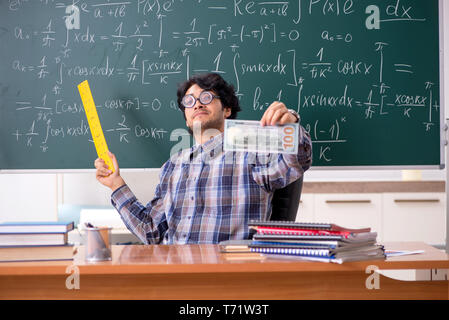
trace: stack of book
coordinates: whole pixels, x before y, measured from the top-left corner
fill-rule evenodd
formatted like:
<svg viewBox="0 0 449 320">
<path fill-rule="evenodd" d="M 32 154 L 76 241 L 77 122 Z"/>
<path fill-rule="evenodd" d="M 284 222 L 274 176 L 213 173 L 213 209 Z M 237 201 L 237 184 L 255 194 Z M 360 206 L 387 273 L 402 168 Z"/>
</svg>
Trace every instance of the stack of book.
<svg viewBox="0 0 449 320">
<path fill-rule="evenodd" d="M 251 252 L 261 253 L 268 256 L 283 257 L 295 257 L 301 259 L 339 263 L 350 261 L 373 260 L 385 259 L 385 252 L 382 245 L 377 244 L 377 232 L 371 232 L 370 228 L 360 229 L 349 229 L 341 227 L 335 224 L 315 223 L 307 223 L 284 221 L 256 221 L 252 220 L 249 224 L 249 228 L 255 231 L 252 240 L 248 245 Z"/>
<path fill-rule="evenodd" d="M 73 260 L 74 249 L 73 245 L 68 244 L 68 232 L 74 229 L 74 222 L 63 223 L 59 222 L 9 222 L 5 223 L 0 223 L 0 262 L 35 261 L 62 260 Z"/>
</svg>

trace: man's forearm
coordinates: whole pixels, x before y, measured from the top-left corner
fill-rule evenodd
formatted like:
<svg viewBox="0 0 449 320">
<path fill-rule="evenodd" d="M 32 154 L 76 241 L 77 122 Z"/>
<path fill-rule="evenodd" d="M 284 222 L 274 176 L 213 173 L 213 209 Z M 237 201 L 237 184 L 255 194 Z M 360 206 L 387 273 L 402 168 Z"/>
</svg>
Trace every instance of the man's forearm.
<svg viewBox="0 0 449 320">
<path fill-rule="evenodd" d="M 120 176 L 118 176 L 117 179 L 114 180 L 110 188 L 112 191 L 113 192 L 117 190 L 119 188 L 126 184 L 122 177 Z"/>
</svg>

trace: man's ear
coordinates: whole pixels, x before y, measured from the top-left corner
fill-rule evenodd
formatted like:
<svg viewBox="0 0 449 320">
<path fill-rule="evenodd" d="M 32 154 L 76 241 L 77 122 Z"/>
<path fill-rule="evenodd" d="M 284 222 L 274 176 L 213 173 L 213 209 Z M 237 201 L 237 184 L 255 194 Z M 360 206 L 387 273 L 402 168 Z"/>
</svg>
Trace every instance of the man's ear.
<svg viewBox="0 0 449 320">
<path fill-rule="evenodd" d="M 226 119 L 231 115 L 232 111 L 230 107 L 225 107 L 225 117 Z"/>
</svg>

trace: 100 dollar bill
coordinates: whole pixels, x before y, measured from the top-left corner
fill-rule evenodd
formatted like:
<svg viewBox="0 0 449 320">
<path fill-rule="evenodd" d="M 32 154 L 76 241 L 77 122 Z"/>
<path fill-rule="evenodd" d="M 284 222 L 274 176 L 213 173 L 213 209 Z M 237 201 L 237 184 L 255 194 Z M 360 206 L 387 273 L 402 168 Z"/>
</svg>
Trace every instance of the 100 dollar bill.
<svg viewBox="0 0 449 320">
<path fill-rule="evenodd" d="M 280 126 L 261 126 L 259 121 L 243 120 L 225 120 L 224 141 L 224 151 L 239 151 L 265 153 L 277 153 L 296 154 L 298 151 L 298 135 L 299 125 L 298 123 L 288 124 Z"/>
</svg>

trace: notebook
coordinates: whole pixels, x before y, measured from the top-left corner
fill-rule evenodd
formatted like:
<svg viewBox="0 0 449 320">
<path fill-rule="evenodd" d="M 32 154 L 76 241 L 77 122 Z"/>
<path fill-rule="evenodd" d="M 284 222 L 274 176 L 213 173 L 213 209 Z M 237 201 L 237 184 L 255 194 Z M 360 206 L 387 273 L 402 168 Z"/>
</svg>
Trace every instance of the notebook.
<svg viewBox="0 0 449 320">
<path fill-rule="evenodd" d="M 285 228 L 280 228 L 268 227 L 259 226 L 255 227 L 252 227 L 252 229 L 256 230 L 257 234 L 278 235 L 338 235 L 347 236 L 351 235 L 351 232 L 339 231 L 317 230 L 307 229 Z"/>
<path fill-rule="evenodd" d="M 341 252 L 359 250 L 365 248 L 373 248 L 374 245 L 378 248 L 383 248 L 383 245 L 378 245 L 374 242 L 369 242 L 350 244 L 331 244 L 309 243 L 300 243 L 292 242 L 294 243 L 276 242 L 254 241 L 247 247 L 250 248 L 255 247 L 278 248 L 291 248 L 314 249 L 326 249 L 331 251 L 335 253 L 337 252 Z"/>
<path fill-rule="evenodd" d="M 339 226 L 335 224 L 327 223 L 313 223 L 305 222 L 283 221 L 270 221 L 254 220 L 250 220 L 248 224 L 249 227 L 257 230 L 258 227 L 284 228 L 295 229 L 325 230 L 327 231 L 342 232 L 358 233 L 362 233 L 370 232 L 371 228 L 350 229 Z"/>
<path fill-rule="evenodd" d="M 253 242 L 250 240 L 227 240 L 219 242 L 219 248 L 220 252 L 225 253 L 245 253 L 250 252 L 249 245 Z"/>
<path fill-rule="evenodd" d="M 304 260 L 306 260 L 339 263 L 354 261 L 373 260 L 380 260 L 386 259 L 383 248 L 377 247 L 367 247 L 360 250 L 334 253 L 330 250 L 322 249 L 282 248 L 251 247 L 251 252 L 255 252 L 263 254 L 268 257 L 275 258 L 290 258 L 298 257 Z"/>
<path fill-rule="evenodd" d="M 318 242 L 326 241 L 330 241 L 346 243 L 354 243 L 361 242 L 376 241 L 377 237 L 377 232 L 367 232 L 365 233 L 354 233 L 347 236 L 341 235 L 282 235 L 260 234 L 256 234 L 253 236 L 253 240 L 264 241 L 294 241 L 298 242 L 307 241 L 314 241 Z"/>
</svg>

